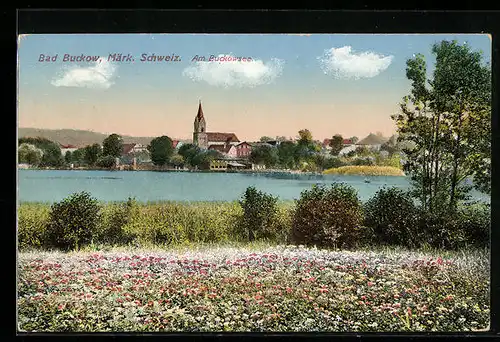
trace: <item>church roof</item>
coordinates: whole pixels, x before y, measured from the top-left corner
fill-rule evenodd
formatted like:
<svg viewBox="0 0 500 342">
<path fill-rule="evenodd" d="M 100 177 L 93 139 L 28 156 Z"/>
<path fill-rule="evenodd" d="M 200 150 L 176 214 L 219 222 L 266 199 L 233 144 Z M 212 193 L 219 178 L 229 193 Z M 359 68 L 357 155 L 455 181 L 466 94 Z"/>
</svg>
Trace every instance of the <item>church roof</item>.
<svg viewBox="0 0 500 342">
<path fill-rule="evenodd" d="M 236 135 L 233 133 L 210 132 L 209 132 L 207 132 L 208 143 L 209 142 L 240 142 Z"/>
<path fill-rule="evenodd" d="M 232 146 L 218 145 L 211 145 L 207 148 L 210 150 L 214 150 L 218 151 L 222 153 L 228 153 Z"/>
<path fill-rule="evenodd" d="M 196 118 L 199 120 L 202 120 L 200 119 L 204 118 L 203 110 L 201 105 L 201 101 L 199 101 L 199 106 Z"/>
</svg>

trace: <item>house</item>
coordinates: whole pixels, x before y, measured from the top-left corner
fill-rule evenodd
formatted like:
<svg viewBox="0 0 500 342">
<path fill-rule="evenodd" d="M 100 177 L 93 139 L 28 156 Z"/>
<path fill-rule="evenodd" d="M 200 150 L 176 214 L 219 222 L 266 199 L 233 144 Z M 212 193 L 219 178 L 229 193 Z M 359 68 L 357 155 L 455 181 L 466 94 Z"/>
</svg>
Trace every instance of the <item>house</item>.
<svg viewBox="0 0 500 342">
<path fill-rule="evenodd" d="M 339 156 L 343 156 L 349 153 L 350 152 L 355 151 L 358 146 L 354 144 L 352 144 L 350 145 L 345 146 L 340 150 L 339 155 Z"/>
<path fill-rule="evenodd" d="M 235 146 L 228 143 L 224 145 L 214 144 L 213 144 L 208 147 L 208 150 L 214 150 L 220 152 L 223 156 L 227 157 L 231 157 L 233 158 L 237 157 L 237 151 L 236 146 Z"/>
<path fill-rule="evenodd" d="M 203 149 L 207 149 L 213 145 L 224 145 L 228 144 L 232 145 L 236 145 L 241 142 L 234 133 L 214 132 L 206 132 L 206 122 L 200 100 L 198 111 L 194 121 L 193 144 Z"/>
<path fill-rule="evenodd" d="M 210 170 L 213 171 L 222 171 L 238 169 L 254 169 L 254 165 L 252 164 L 246 163 L 236 159 L 215 159 L 210 162 Z"/>
<path fill-rule="evenodd" d="M 128 143 L 122 145 L 122 155 L 128 155 L 143 152 L 147 152 L 147 147 L 141 144 L 135 143 Z"/>
<path fill-rule="evenodd" d="M 150 162 L 149 152 L 145 146 L 141 144 L 135 143 L 127 143 L 122 145 L 122 149 L 121 162 L 126 164 L 139 163 L 145 163 Z"/>
<path fill-rule="evenodd" d="M 75 146 L 70 144 L 67 145 L 59 144 L 60 146 L 61 152 L 63 156 L 68 152 L 70 152 L 72 153 L 78 149 L 79 148 Z"/>
<path fill-rule="evenodd" d="M 247 142 L 241 142 L 235 146 L 236 148 L 236 156 L 239 158 L 247 158 L 250 156 L 251 152 L 251 145 Z"/>
<path fill-rule="evenodd" d="M 227 170 L 228 162 L 228 160 L 220 159 L 215 159 L 210 161 L 210 170 L 215 171 L 223 171 Z"/>
</svg>

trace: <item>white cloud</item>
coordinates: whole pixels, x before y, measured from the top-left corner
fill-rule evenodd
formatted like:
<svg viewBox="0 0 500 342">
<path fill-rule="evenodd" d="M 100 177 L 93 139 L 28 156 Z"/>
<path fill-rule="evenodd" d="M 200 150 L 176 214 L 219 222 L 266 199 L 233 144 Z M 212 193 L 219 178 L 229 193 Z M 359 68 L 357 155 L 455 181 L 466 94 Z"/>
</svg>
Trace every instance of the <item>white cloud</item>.
<svg viewBox="0 0 500 342">
<path fill-rule="evenodd" d="M 333 48 L 325 50 L 324 55 L 317 58 L 318 59 L 325 74 L 333 76 L 340 79 L 350 79 L 371 78 L 376 76 L 388 68 L 394 57 L 391 55 L 385 56 L 372 52 L 368 52 L 354 53 L 349 45 L 339 48 Z"/>
<path fill-rule="evenodd" d="M 102 89 L 106 89 L 115 83 L 111 80 L 113 79 L 117 66 L 107 61 L 107 58 L 101 57 L 99 61 L 95 62 L 95 65 L 87 67 L 81 67 L 77 66 L 66 68 L 61 75 L 55 78 L 51 82 L 51 84 L 57 87 L 82 87 Z"/>
<path fill-rule="evenodd" d="M 270 83 L 282 74 L 284 61 L 277 59 L 273 59 L 267 63 L 260 60 L 252 60 L 250 61 L 201 61 L 195 62 L 190 66 L 184 69 L 183 75 L 197 82 L 203 81 L 213 86 L 232 87 L 253 87 Z M 230 54 L 228 55 L 220 55 L 217 57 L 235 57 Z"/>
</svg>

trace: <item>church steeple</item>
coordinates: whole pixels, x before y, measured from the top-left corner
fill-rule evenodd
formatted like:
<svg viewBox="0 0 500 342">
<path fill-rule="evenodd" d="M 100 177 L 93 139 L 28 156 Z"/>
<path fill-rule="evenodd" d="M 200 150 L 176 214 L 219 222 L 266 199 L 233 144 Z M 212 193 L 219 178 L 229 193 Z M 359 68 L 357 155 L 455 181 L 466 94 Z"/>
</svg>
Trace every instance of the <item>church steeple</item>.
<svg viewBox="0 0 500 342">
<path fill-rule="evenodd" d="M 199 100 L 199 105 L 197 114 L 194 121 L 193 144 L 203 148 L 208 148 L 208 137 L 206 131 L 206 120 L 205 120 L 201 103 L 201 100 Z"/>
<path fill-rule="evenodd" d="M 203 111 L 201 103 L 201 100 L 199 100 L 199 105 L 198 112 L 196 117 L 198 120 L 202 120 L 200 119 L 204 118 Z"/>
</svg>

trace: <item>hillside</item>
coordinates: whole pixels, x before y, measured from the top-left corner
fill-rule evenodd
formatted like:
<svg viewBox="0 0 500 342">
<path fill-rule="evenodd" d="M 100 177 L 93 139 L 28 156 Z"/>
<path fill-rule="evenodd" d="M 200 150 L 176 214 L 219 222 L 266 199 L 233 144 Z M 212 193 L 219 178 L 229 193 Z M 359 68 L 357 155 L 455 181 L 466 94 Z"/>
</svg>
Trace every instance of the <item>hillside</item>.
<svg viewBox="0 0 500 342">
<path fill-rule="evenodd" d="M 103 140 L 109 135 L 101 133 L 84 130 L 62 129 L 53 130 L 51 129 L 23 128 L 18 128 L 18 137 L 42 137 L 59 143 L 67 146 L 68 144 L 80 147 L 96 143 L 102 144 Z M 139 143 L 145 145 L 149 144 L 154 137 L 135 137 L 122 135 L 124 143 Z"/>
</svg>

